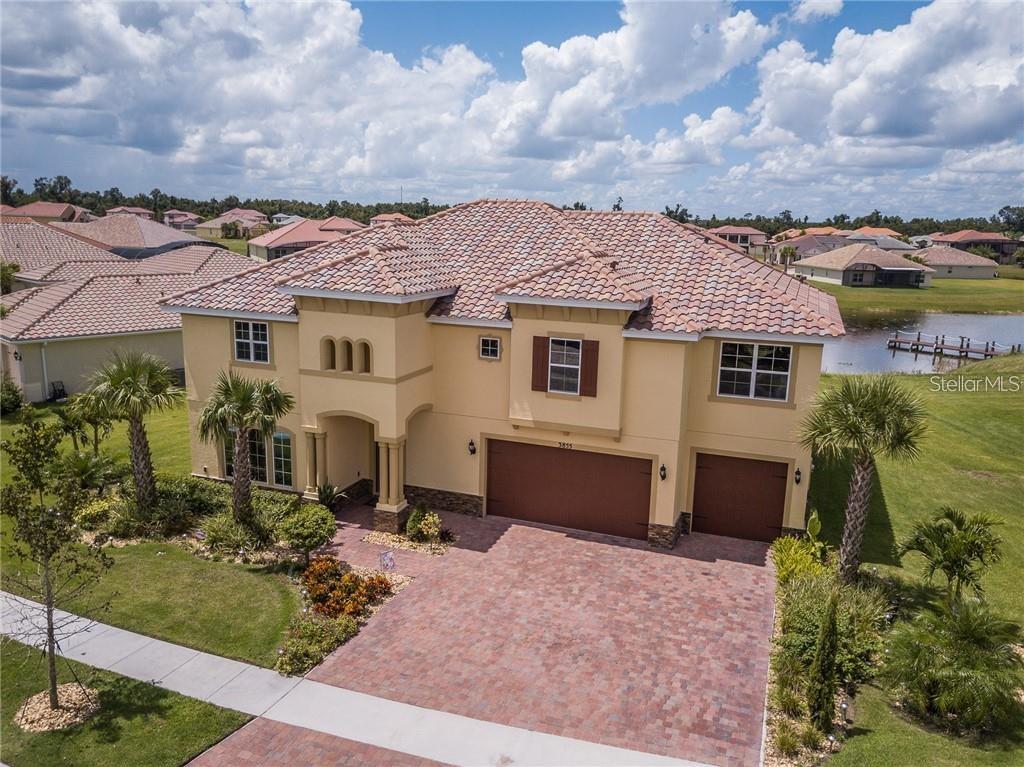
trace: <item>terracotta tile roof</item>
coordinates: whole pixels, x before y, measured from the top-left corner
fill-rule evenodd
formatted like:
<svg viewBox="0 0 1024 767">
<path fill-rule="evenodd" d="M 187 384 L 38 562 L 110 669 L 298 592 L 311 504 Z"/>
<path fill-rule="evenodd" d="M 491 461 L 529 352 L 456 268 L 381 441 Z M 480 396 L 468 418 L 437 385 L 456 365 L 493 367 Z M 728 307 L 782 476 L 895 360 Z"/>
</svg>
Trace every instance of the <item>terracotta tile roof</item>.
<svg viewBox="0 0 1024 767">
<path fill-rule="evenodd" d="M 106 261 L 121 262 L 121 258 L 105 249 L 99 244 L 63 231 L 51 225 L 37 222 L 29 218 L 5 216 L 0 222 L 0 259 L 18 264 L 22 273 L 43 267 L 50 267 L 73 261 Z"/>
<path fill-rule="evenodd" d="M 741 226 L 725 225 L 705 230 L 712 234 L 721 235 L 725 234 L 740 235 L 744 234 L 749 235 L 757 235 L 766 236 L 765 232 L 749 226 Z"/>
<path fill-rule="evenodd" d="M 385 223 L 410 223 L 415 220 L 410 217 L 402 213 L 396 212 L 394 213 L 384 213 L 376 215 L 370 219 L 370 224 L 373 225 Z"/>
<path fill-rule="evenodd" d="M 882 235 L 895 238 L 901 237 L 902 233 L 896 231 L 886 227 L 880 227 L 862 226 L 853 231 L 859 234 L 876 235 Z"/>
<path fill-rule="evenodd" d="M 2 298 L 8 309 L 0 334 L 5 340 L 22 342 L 48 339 L 172 330 L 180 327 L 180 317 L 161 310 L 157 302 L 163 297 L 202 282 L 202 278 L 186 275 L 133 276 L 129 275 L 102 275 L 14 292 Z"/>
<path fill-rule="evenodd" d="M 36 201 L 14 208 L 10 212 L 20 216 L 46 218 L 58 218 L 66 220 L 76 220 L 85 209 L 68 203 L 41 201 Z"/>
<path fill-rule="evenodd" d="M 579 255 L 546 267 L 536 272 L 497 288 L 494 293 L 499 299 L 522 298 L 533 298 L 556 301 L 597 303 L 610 302 L 642 305 L 651 298 L 650 284 L 641 276 L 631 271 L 623 272 L 618 271 L 618 263 L 606 257 L 603 259 L 591 251 L 585 251 Z"/>
<path fill-rule="evenodd" d="M 45 266 L 32 270 L 19 272 L 18 278 L 25 282 L 56 282 L 70 280 L 79 280 L 98 275 L 129 274 L 141 275 L 150 274 L 188 274 L 212 280 L 239 273 L 253 265 L 250 259 L 219 247 L 200 245 L 171 250 L 145 259 L 129 259 L 119 258 L 107 261 L 72 261 Z"/>
<path fill-rule="evenodd" d="M 204 242 L 192 235 L 157 222 L 128 213 L 120 213 L 106 216 L 86 223 L 55 222 L 54 225 L 66 231 L 84 236 L 105 244 L 114 249 L 144 250 L 160 248 L 171 245 L 197 243 Z"/>
<path fill-rule="evenodd" d="M 300 219 L 286 225 L 249 240 L 249 244 L 270 248 L 301 244 L 309 246 L 338 239 L 344 233 L 354 229 L 332 228 L 325 228 L 330 222 L 330 226 L 341 227 L 345 224 L 331 220 Z M 358 224 L 355 229 L 363 228 Z"/>
<path fill-rule="evenodd" d="M 107 210 L 107 215 L 122 213 L 136 215 L 145 215 L 152 216 L 154 215 L 154 211 L 145 208 L 134 206 L 118 206 Z"/>
<path fill-rule="evenodd" d="M 202 217 L 192 212 L 175 209 L 172 209 L 165 211 L 164 216 L 165 218 L 169 217 L 174 219 L 185 220 L 198 220 Z"/>
<path fill-rule="evenodd" d="M 320 229 L 326 231 L 351 232 L 364 228 L 366 225 L 347 217 L 331 216 L 322 222 Z"/>
<path fill-rule="evenodd" d="M 838 249 L 799 260 L 793 263 L 794 266 L 809 266 L 822 268 L 845 269 L 855 264 L 869 264 L 880 268 L 901 269 L 910 269 L 928 272 L 934 272 L 931 268 L 914 262 L 899 254 L 880 249 L 870 244 L 863 243 L 848 245 Z"/>
<path fill-rule="evenodd" d="M 917 250 L 914 255 L 919 256 L 930 266 L 976 266 L 995 267 L 997 263 L 990 259 L 952 247 L 938 245 Z"/>
<path fill-rule="evenodd" d="M 496 295 L 512 283 L 522 282 L 532 291 L 563 295 L 572 278 L 581 278 L 580 295 L 623 295 L 651 297 L 648 309 L 636 313 L 628 326 L 633 329 L 692 333 L 715 330 L 836 336 L 844 332 L 835 299 L 817 288 L 751 258 L 713 235 L 654 213 L 563 211 L 544 202 L 483 200 L 452 208 L 401 227 L 370 227 L 200 288 L 171 297 L 163 303 L 180 310 L 296 315 L 293 298 L 281 291 L 291 288 L 361 292 L 388 290 L 400 295 L 429 290 L 458 289 L 436 300 L 429 314 L 454 320 L 499 321 L 508 319 L 507 304 Z M 606 273 L 615 261 L 614 279 Z"/>
<path fill-rule="evenodd" d="M 775 235 L 772 239 L 778 241 L 790 239 L 804 235 L 831 235 L 835 234 L 839 231 L 836 227 L 828 226 L 822 226 L 820 227 L 805 227 L 791 228 Z"/>
<path fill-rule="evenodd" d="M 957 242 L 961 243 L 978 241 L 1006 243 L 1011 243 L 1015 241 L 1000 234 L 991 232 L 983 232 L 975 230 L 961 230 L 950 234 L 940 233 L 932 234 L 931 239 L 935 242 Z"/>
</svg>

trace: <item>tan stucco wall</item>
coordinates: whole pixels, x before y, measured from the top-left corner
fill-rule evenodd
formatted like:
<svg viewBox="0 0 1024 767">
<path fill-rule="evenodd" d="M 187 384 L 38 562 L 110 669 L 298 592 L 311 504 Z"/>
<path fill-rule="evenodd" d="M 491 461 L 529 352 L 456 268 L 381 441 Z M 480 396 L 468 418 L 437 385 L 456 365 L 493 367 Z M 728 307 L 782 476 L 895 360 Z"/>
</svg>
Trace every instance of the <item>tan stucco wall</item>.
<svg viewBox="0 0 1024 767">
<path fill-rule="evenodd" d="M 931 275 L 932 279 L 995 279 L 998 266 L 994 261 L 991 266 L 985 266 L 961 265 L 949 267 L 945 266 L 931 266 L 936 271 Z"/>
<path fill-rule="evenodd" d="M 842 284 L 843 280 L 843 274 L 842 270 L 834 269 L 827 269 L 820 267 L 801 266 L 797 265 L 793 268 L 797 275 L 804 276 L 817 281 L 835 284 Z"/>
<path fill-rule="evenodd" d="M 370 440 L 405 443 L 405 482 L 412 485 L 486 496 L 487 439 L 509 439 L 577 450 L 594 450 L 652 460 L 651 522 L 670 526 L 681 512 L 691 511 L 695 453 L 705 451 L 780 461 L 803 471 L 804 483 L 789 487 L 785 525 L 802 528 L 810 470 L 809 454 L 796 443 L 796 430 L 816 390 L 821 356 L 820 345 L 796 345 L 791 403 L 781 405 L 713 397 L 712 387 L 717 365 L 715 339 L 687 343 L 623 338 L 619 311 L 517 309 L 513 328 L 483 328 L 430 323 L 424 316 L 425 305 L 394 306 L 302 298 L 299 323 L 271 323 L 271 365 L 231 365 L 249 375 L 274 377 L 298 399 L 296 411 L 281 422 L 295 434 L 295 486 L 304 487 L 306 475 L 306 433 L 326 432 L 329 480 L 342 486 L 374 474 L 375 458 Z M 598 397 L 561 397 L 531 390 L 533 336 L 554 334 L 600 341 Z M 192 424 L 218 370 L 231 363 L 231 318 L 183 317 Z M 321 342 L 325 338 L 369 341 L 373 349 L 373 371 L 364 375 L 321 370 Z M 199 443 L 193 434 L 193 470 L 221 476 L 218 449 Z M 480 336 L 499 337 L 502 351 L 500 361 L 479 359 Z M 659 466 L 666 466 L 667 479 L 658 478 Z M 475 456 L 468 451 L 470 439 L 476 446 Z"/>
<path fill-rule="evenodd" d="M 172 369 L 184 367 L 184 359 L 181 333 L 176 330 L 167 332 L 101 337 L 74 340 L 19 344 L 18 348 L 23 360 L 12 365 L 19 366 L 23 389 L 29 401 L 44 401 L 49 395 L 49 384 L 44 382 L 43 357 L 45 353 L 46 382 L 62 381 L 68 395 L 85 390 L 89 376 L 109 359 L 115 351 L 147 351 L 165 360 Z"/>
</svg>

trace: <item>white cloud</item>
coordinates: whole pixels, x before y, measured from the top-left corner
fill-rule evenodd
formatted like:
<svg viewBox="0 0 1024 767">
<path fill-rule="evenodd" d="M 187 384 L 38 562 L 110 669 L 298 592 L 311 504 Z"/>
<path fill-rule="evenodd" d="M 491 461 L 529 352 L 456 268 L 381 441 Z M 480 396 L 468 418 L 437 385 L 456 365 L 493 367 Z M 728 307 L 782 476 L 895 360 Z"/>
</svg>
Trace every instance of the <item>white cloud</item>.
<svg viewBox="0 0 1024 767">
<path fill-rule="evenodd" d="M 839 15 L 843 8 L 843 0 L 797 0 L 793 4 L 791 16 L 797 23 L 806 23 L 816 19 L 833 17 Z"/>
</svg>

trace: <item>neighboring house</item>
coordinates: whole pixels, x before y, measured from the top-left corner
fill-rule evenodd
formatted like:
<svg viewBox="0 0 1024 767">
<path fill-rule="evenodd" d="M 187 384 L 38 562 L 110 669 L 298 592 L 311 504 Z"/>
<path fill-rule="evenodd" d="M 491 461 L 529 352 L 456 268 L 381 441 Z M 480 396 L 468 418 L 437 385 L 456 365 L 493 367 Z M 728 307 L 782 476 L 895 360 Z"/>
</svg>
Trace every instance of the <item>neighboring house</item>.
<svg viewBox="0 0 1024 767">
<path fill-rule="evenodd" d="M 862 226 L 855 230 L 854 233 L 859 234 L 873 236 L 885 236 L 893 238 L 898 238 L 903 236 L 901 233 L 886 227 L 880 227 Z"/>
<path fill-rule="evenodd" d="M 1012 257 L 1021 244 L 1016 241 L 997 233 L 975 231 L 977 230 L 961 230 L 950 234 L 938 233 L 931 235 L 933 245 L 943 245 L 965 251 L 978 246 L 987 246 L 997 253 L 999 264 L 1008 264 L 1012 262 Z"/>
<path fill-rule="evenodd" d="M 201 221 L 201 217 L 195 213 L 174 209 L 164 212 L 163 223 L 166 225 L 178 230 L 193 231 L 198 223 Z"/>
<path fill-rule="evenodd" d="M 15 274 L 14 290 L 27 286 L 23 276 L 35 270 L 53 268 L 68 263 L 80 262 L 90 264 L 107 262 L 122 263 L 123 259 L 107 250 L 103 244 L 63 231 L 55 226 L 37 221 L 30 218 L 5 216 L 0 221 L 0 260 L 17 264 L 20 270 Z"/>
<path fill-rule="evenodd" d="M 870 244 L 863 243 L 849 245 L 821 254 L 801 259 L 792 265 L 797 275 L 820 281 L 849 286 L 902 287 L 928 287 L 934 270 L 929 267 L 916 263 L 901 255 L 878 248 Z"/>
<path fill-rule="evenodd" d="M 270 230 L 270 226 L 267 216 L 260 211 L 249 209 L 234 208 L 213 219 L 197 224 L 196 229 L 196 234 L 201 237 L 216 238 L 222 237 L 222 226 L 226 224 L 233 224 L 237 226 L 242 237 L 256 236 Z"/>
<path fill-rule="evenodd" d="M 913 236 L 909 238 L 911 242 L 915 247 L 920 248 L 930 247 L 934 244 L 933 240 L 934 234 L 925 235 Z M 934 233 L 938 235 L 943 233 Z"/>
<path fill-rule="evenodd" d="M 791 263 L 799 259 L 828 252 L 845 246 L 849 244 L 845 238 L 837 235 L 817 235 L 809 234 L 771 244 L 773 262 L 781 263 L 781 253 L 786 248 L 793 248 L 797 254 L 792 259 Z"/>
<path fill-rule="evenodd" d="M 132 261 L 114 256 L 114 261 L 69 261 L 61 265 L 41 266 L 26 276 L 36 284 L 1 297 L 7 313 L 0 327 L 1 361 L 30 401 L 48 400 L 59 389 L 70 395 L 86 388 L 88 377 L 117 350 L 135 349 L 148 351 L 164 358 L 173 370 L 184 367 L 179 317 L 160 310 L 157 301 L 173 293 L 234 274 L 252 266 L 248 259 L 220 248 L 195 246 L 165 253 L 143 261 Z"/>
<path fill-rule="evenodd" d="M 860 243 L 871 244 L 883 250 L 900 253 L 907 252 L 912 252 L 917 250 L 917 246 L 884 234 L 876 234 L 861 232 L 859 231 L 847 236 L 845 240 L 848 244 L 852 244 Z"/>
<path fill-rule="evenodd" d="M 990 259 L 950 247 L 938 245 L 921 249 L 914 252 L 914 258 L 920 257 L 929 266 L 935 270 L 933 279 L 951 278 L 972 279 L 992 279 L 998 276 L 996 262 Z"/>
<path fill-rule="evenodd" d="M 54 223 L 54 226 L 71 233 L 83 236 L 102 243 L 112 252 L 125 258 L 145 258 L 182 247 L 202 244 L 213 245 L 217 243 L 202 240 L 191 234 L 132 214 L 115 214 L 103 217 L 87 223 Z"/>
<path fill-rule="evenodd" d="M 738 245 L 747 253 L 755 252 L 760 254 L 767 241 L 767 235 L 756 228 L 744 226 L 733 226 L 727 225 L 705 230 L 710 234 L 715 235 L 727 241 Z"/>
<path fill-rule="evenodd" d="M 67 203 L 56 202 L 36 201 L 5 211 L 5 215 L 13 215 L 31 218 L 41 222 L 73 222 L 88 221 L 96 218 L 87 209 Z"/>
<path fill-rule="evenodd" d="M 195 423 L 221 370 L 278 382 L 297 402 L 269 439 L 248 435 L 256 483 L 315 496 L 317 486 L 328 482 L 361 499 L 377 496 L 373 522 L 378 529 L 401 530 L 410 502 L 477 515 L 490 514 L 634 538 L 667 547 L 688 530 L 764 540 L 804 526 L 812 457 L 796 436 L 816 394 L 824 342 L 845 332 L 835 299 L 811 285 L 758 262 L 697 228 L 653 213 L 570 211 L 532 201 L 484 200 L 457 206 L 405 226 L 374 226 L 161 302 L 182 318 L 194 474 L 214 478 L 230 477 L 232 445 L 203 443 Z"/>
<path fill-rule="evenodd" d="M 276 213 L 270 217 L 270 222 L 275 226 L 283 226 L 303 219 L 303 217 L 297 215 L 282 213 Z"/>
<path fill-rule="evenodd" d="M 396 213 L 385 213 L 376 215 L 370 219 L 370 225 L 389 224 L 397 224 L 411 223 L 415 220 L 405 214 L 394 212 Z"/>
<path fill-rule="evenodd" d="M 772 238 L 775 242 L 792 239 L 804 235 L 833 235 L 839 232 L 837 228 L 830 226 L 823 226 L 819 227 L 806 227 L 792 228 L 779 233 Z"/>
<path fill-rule="evenodd" d="M 248 253 L 250 257 L 262 261 L 273 260 L 325 242 L 336 240 L 348 233 L 363 228 L 361 225 L 348 219 L 332 218 L 324 220 L 302 219 L 254 238 L 248 241 Z"/>
<path fill-rule="evenodd" d="M 118 214 L 130 214 L 145 219 L 150 220 L 154 220 L 154 211 L 145 208 L 132 206 L 117 206 L 107 210 L 105 215 Z"/>
</svg>

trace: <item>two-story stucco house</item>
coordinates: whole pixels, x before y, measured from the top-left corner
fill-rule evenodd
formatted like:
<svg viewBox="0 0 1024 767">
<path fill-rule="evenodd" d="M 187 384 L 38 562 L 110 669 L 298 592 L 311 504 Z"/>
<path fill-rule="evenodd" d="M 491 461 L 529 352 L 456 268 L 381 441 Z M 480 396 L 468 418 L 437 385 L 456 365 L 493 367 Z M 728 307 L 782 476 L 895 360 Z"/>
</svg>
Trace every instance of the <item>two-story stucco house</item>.
<svg viewBox="0 0 1024 767">
<path fill-rule="evenodd" d="M 375 226 L 164 300 L 164 309 L 182 314 L 194 473 L 219 479 L 229 475 L 230 446 L 205 444 L 196 437 L 195 422 L 219 370 L 235 369 L 249 376 L 277 379 L 298 401 L 271 439 L 250 438 L 257 481 L 309 494 L 326 481 L 362 496 L 376 495 L 375 526 L 396 531 L 411 502 L 476 514 L 491 514 L 672 544 L 681 532 L 692 530 L 765 540 L 804 523 L 811 459 L 795 435 L 817 388 L 823 341 L 845 332 L 833 297 L 766 265 L 697 228 L 650 213 L 566 211 L 539 202 L 480 200 L 413 222 Z"/>
</svg>

